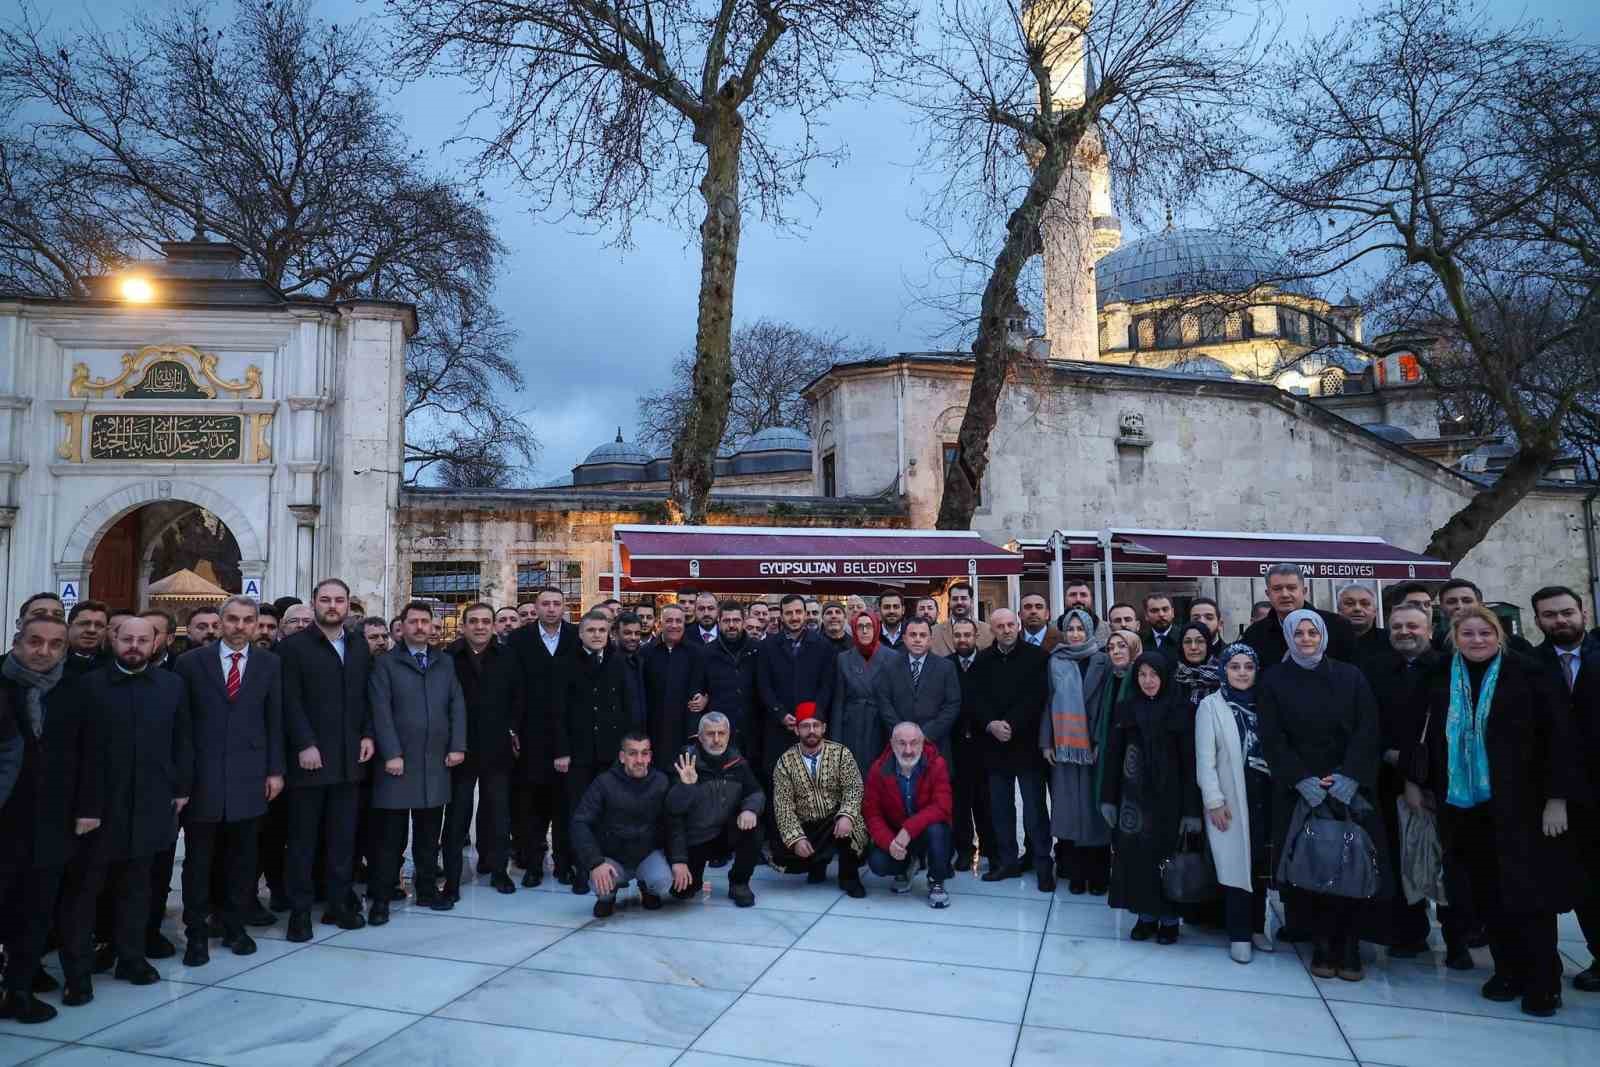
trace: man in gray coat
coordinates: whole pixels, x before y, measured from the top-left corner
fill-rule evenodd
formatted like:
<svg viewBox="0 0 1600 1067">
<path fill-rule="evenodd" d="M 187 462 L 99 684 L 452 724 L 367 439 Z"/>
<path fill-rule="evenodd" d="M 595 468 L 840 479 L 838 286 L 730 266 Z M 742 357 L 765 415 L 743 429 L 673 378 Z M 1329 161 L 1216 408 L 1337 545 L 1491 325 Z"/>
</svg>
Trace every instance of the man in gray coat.
<svg viewBox="0 0 1600 1067">
<path fill-rule="evenodd" d="M 431 605 L 413 600 L 402 611 L 402 640 L 388 655 L 376 658 L 368 681 L 373 732 L 381 773 L 374 778 L 372 806 L 379 836 L 376 861 L 369 882 L 369 925 L 382 925 L 389 920 L 389 888 L 395 884 L 406 839 L 409 812 L 414 830 L 415 893 L 418 905 L 448 911 L 455 902 L 438 894 L 437 851 L 444 807 L 452 793 L 449 769 L 459 765 L 465 757 L 467 721 L 464 696 L 450 655 L 430 648 L 434 622 Z"/>
<path fill-rule="evenodd" d="M 921 729 L 926 741 L 934 744 L 947 761 L 952 757 L 950 739 L 961 711 L 961 685 L 955 664 L 931 651 L 931 628 L 925 620 L 917 618 L 906 622 L 902 631 L 902 656 L 886 679 L 888 699 L 880 703 L 880 712 L 885 736 L 892 736 L 894 727 L 901 722 L 915 722 Z"/>
</svg>

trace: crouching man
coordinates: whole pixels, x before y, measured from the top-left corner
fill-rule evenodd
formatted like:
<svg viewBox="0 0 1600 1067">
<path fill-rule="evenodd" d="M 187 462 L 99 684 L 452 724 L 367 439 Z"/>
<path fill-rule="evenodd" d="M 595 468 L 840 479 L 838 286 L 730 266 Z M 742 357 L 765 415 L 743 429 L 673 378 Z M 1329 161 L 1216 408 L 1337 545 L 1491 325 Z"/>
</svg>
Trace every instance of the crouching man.
<svg viewBox="0 0 1600 1067">
<path fill-rule="evenodd" d="M 696 743 L 679 757 L 674 767 L 678 780 L 669 792 L 669 807 L 674 817 L 682 819 L 687 843 L 687 863 L 692 881 L 686 890 L 674 890 L 674 895 L 686 899 L 700 892 L 707 861 L 735 857 L 729 876 L 729 896 L 739 908 L 752 906 L 756 901 L 749 882 L 760 855 L 761 836 L 758 828 L 766 797 L 748 762 L 731 741 L 731 721 L 720 712 L 709 712 L 700 717 Z"/>
<path fill-rule="evenodd" d="M 870 767 L 865 785 L 864 817 L 873 846 L 868 857 L 868 867 L 879 876 L 893 876 L 892 892 L 908 893 L 913 862 L 923 859 L 928 867 L 928 902 L 932 908 L 946 908 L 950 901 L 943 882 L 951 875 L 952 839 L 952 793 L 948 767 L 934 745 L 927 743 L 919 725 L 903 721 L 893 729 L 889 746 Z"/>
<path fill-rule="evenodd" d="M 645 910 L 660 909 L 663 895 L 670 890 L 684 891 L 690 883 L 682 818 L 672 816 L 668 808 L 669 780 L 663 772 L 651 768 L 652 750 L 649 737 L 633 731 L 622 738 L 619 762 L 595 778 L 583 794 L 572 817 L 572 843 L 581 870 L 586 870 L 596 899 L 592 914 L 599 919 L 613 914 L 617 890 L 636 877 Z"/>
<path fill-rule="evenodd" d="M 845 745 L 823 739 L 827 722 L 815 717 L 815 706 L 807 701 L 797 706 L 795 728 L 800 741 L 784 753 L 774 769 L 773 812 L 781 843 L 775 862 L 789 872 L 806 869 L 809 883 L 825 882 L 829 862 L 837 855 L 839 886 L 847 895 L 858 899 L 867 894 L 859 878 L 859 865 L 870 843 L 861 811 L 864 786 L 854 757 Z"/>
</svg>

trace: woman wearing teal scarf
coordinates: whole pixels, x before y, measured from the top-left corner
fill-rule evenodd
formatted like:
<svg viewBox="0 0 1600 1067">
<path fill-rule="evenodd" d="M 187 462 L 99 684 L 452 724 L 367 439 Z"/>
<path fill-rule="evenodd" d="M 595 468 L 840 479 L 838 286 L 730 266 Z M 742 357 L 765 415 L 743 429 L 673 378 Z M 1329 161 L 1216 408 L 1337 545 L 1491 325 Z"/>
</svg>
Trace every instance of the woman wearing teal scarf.
<svg viewBox="0 0 1600 1067">
<path fill-rule="evenodd" d="M 1566 799 L 1578 785 L 1570 718 L 1560 684 L 1536 662 L 1506 648 L 1504 631 L 1492 611 L 1475 605 L 1452 620 L 1453 653 L 1449 669 L 1435 680 L 1427 713 L 1426 782 L 1415 783 L 1432 792 L 1439 809 L 1447 878 L 1467 891 L 1488 933 L 1495 971 L 1480 992 L 1494 1002 L 1520 999 L 1524 1013 L 1549 1017 L 1561 1007 L 1561 964 L 1557 946 L 1556 915 L 1573 906 L 1578 880 L 1567 827 Z M 1467 932 L 1448 921 L 1444 936 L 1452 946 L 1463 943 Z"/>
</svg>

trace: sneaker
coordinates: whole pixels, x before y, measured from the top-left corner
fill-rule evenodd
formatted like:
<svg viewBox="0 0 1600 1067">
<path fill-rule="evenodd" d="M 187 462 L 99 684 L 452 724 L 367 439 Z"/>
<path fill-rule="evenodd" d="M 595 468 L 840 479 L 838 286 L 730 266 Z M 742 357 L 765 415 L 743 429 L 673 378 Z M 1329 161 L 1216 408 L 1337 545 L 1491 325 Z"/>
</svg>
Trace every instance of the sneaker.
<svg viewBox="0 0 1600 1067">
<path fill-rule="evenodd" d="M 928 884 L 928 903 L 931 908 L 941 909 L 949 907 L 949 896 L 945 889 L 942 881 L 930 880 Z"/>
<path fill-rule="evenodd" d="M 1230 943 L 1230 956 L 1234 962 L 1241 964 L 1249 964 L 1253 957 L 1252 941 L 1235 941 Z"/>
<path fill-rule="evenodd" d="M 752 907 L 755 903 L 755 897 L 748 883 L 736 883 L 730 881 L 728 889 L 729 898 L 733 900 L 737 907 Z"/>
<path fill-rule="evenodd" d="M 911 889 L 911 881 L 909 876 L 905 874 L 900 874 L 895 876 L 891 885 L 891 892 L 898 894 L 910 893 Z"/>
</svg>

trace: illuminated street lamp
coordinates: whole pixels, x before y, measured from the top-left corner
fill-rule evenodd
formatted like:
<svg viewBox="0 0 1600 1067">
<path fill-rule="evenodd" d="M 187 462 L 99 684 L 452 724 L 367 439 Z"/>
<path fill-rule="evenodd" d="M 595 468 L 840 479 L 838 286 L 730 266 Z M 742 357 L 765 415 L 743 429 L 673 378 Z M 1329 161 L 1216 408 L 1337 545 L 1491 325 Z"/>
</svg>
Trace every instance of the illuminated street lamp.
<svg viewBox="0 0 1600 1067">
<path fill-rule="evenodd" d="M 120 293 L 124 300 L 136 303 L 143 303 L 152 301 L 155 296 L 154 288 L 148 280 L 140 276 L 132 275 L 122 279 L 120 283 Z"/>
</svg>

